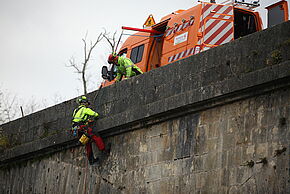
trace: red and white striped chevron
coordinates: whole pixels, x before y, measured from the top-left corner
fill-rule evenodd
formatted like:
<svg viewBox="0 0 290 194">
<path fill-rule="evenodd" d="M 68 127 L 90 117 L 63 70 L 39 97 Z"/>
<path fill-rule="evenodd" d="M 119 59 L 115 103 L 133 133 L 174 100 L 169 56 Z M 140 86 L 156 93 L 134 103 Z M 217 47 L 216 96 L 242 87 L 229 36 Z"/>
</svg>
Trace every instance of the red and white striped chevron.
<svg viewBox="0 0 290 194">
<path fill-rule="evenodd" d="M 194 21 L 192 18 L 191 20 L 187 21 L 184 23 L 178 25 L 174 27 L 167 30 L 165 34 L 165 38 L 166 37 L 170 35 L 176 33 L 174 32 L 178 32 L 188 27 L 193 25 Z"/>
<path fill-rule="evenodd" d="M 234 36 L 233 23 L 233 7 L 231 6 L 226 5 L 210 4 L 204 3 L 202 9 L 202 14 L 200 20 L 200 25 L 199 32 L 203 35 L 198 42 L 199 45 L 207 46 L 211 46 L 213 47 L 219 45 L 224 44 L 232 40 L 233 40 Z"/>
<path fill-rule="evenodd" d="M 168 57 L 168 61 L 169 63 L 182 58 L 185 57 L 195 54 L 199 53 L 200 51 L 200 46 L 195 46 L 195 47 L 188 49 L 177 54 L 172 56 Z"/>
</svg>

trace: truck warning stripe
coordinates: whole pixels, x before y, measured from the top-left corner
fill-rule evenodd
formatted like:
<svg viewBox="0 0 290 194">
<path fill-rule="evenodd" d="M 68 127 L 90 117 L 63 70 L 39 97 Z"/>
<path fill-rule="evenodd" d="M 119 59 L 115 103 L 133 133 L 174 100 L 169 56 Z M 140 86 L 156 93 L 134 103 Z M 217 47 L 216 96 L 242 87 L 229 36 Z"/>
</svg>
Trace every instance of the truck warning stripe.
<svg viewBox="0 0 290 194">
<path fill-rule="evenodd" d="M 201 45 L 203 43 L 214 46 L 215 45 L 219 45 L 228 42 L 233 39 L 233 7 L 231 6 L 220 5 L 210 4 L 204 4 L 201 20 L 200 18 L 200 25 L 199 32 L 203 33 L 204 37 L 202 37 L 198 40 L 198 44 Z"/>
<path fill-rule="evenodd" d="M 222 31 L 222 30 L 229 26 L 230 23 L 225 21 L 221 21 L 214 27 L 216 28 L 214 28 L 209 32 L 205 34 L 204 38 L 204 42 L 207 42 L 208 39 L 214 35 L 217 36 L 217 34 L 214 34 L 218 31 L 220 34 Z"/>
<path fill-rule="evenodd" d="M 182 29 L 183 25 L 182 23 L 180 26 L 179 24 L 179 28 L 178 26 L 177 31 L 180 31 Z"/>
<path fill-rule="evenodd" d="M 213 44 L 218 45 L 220 45 L 228 42 L 232 40 L 233 38 L 233 28 L 230 28 L 218 41 Z"/>
<path fill-rule="evenodd" d="M 168 29 L 166 32 L 165 37 L 166 37 L 176 32 L 178 32 L 188 27 L 189 26 L 193 25 L 194 21 L 195 20 L 190 20 L 177 26 L 173 28 Z"/>
<path fill-rule="evenodd" d="M 206 6 L 204 6 L 209 8 L 205 9 L 205 11 L 202 11 L 202 17 L 200 19 L 200 30 L 204 25 L 205 20 L 208 16 L 213 15 L 212 11 L 214 11 L 216 13 L 222 14 L 222 12 L 220 12 L 220 10 L 223 11 L 223 9 L 221 9 L 226 7 L 222 5 L 218 5 L 206 4 Z"/>
<path fill-rule="evenodd" d="M 218 19 L 232 19 L 230 14 L 232 9 L 232 8 L 227 6 L 223 6 L 222 9 L 221 8 L 219 12 L 216 12 L 216 14 L 223 14 L 221 15 L 215 15 L 217 19 L 208 19 L 208 16 L 211 16 L 209 15 L 205 16 L 203 20 L 204 21 L 201 21 L 200 31 L 201 30 L 202 32 L 202 28 L 209 28 L 209 30 L 213 28 L 220 20 Z M 206 24 L 204 24 L 205 22 L 206 20 Z M 213 17 L 213 14 L 212 15 Z"/>
<path fill-rule="evenodd" d="M 205 27 L 204 24 L 205 20 L 210 14 L 212 15 L 214 14 L 210 12 L 214 11 L 216 13 L 223 14 L 223 11 L 229 6 L 225 6 L 213 4 L 203 4 L 202 14 L 200 18 L 200 23 L 199 32 L 201 33 L 203 32 Z M 201 39 L 199 39 L 198 43 L 200 46 L 201 42 Z"/>
<path fill-rule="evenodd" d="M 165 37 L 169 36 L 171 33 L 172 33 L 173 29 L 169 29 L 166 34 Z"/>
<path fill-rule="evenodd" d="M 208 38 L 204 40 L 205 45 L 206 44 L 210 44 L 212 40 L 217 38 L 220 33 L 224 32 L 223 30 L 228 27 L 232 28 L 230 27 L 232 27 L 231 24 L 233 23 L 229 22 L 224 21 L 224 22 L 221 27 L 214 31 L 214 33 Z"/>
<path fill-rule="evenodd" d="M 213 4 L 203 4 L 204 7 L 202 9 L 202 15 L 200 18 L 200 26 L 199 31 L 201 32 L 204 27 L 205 20 L 208 16 L 216 14 L 226 14 L 232 11 L 231 7 L 230 6 L 226 6 Z M 178 32 L 187 27 L 193 25 L 194 21 L 195 20 L 191 20 L 189 21 L 188 21 L 175 27 L 168 29 L 165 35 L 165 37 L 166 37 L 176 32 Z M 224 17 L 231 17 L 229 16 L 219 15 L 219 18 L 222 18 L 227 19 Z M 214 11 L 214 13 L 211 12 Z M 231 13 L 230 13 L 231 15 L 233 14 Z"/>
<path fill-rule="evenodd" d="M 186 50 L 185 56 L 188 56 L 189 52 L 190 54 L 191 49 L 187 49 L 189 50 Z"/>
<path fill-rule="evenodd" d="M 185 57 L 195 54 L 199 53 L 200 49 L 199 50 L 199 46 L 195 46 L 197 47 L 191 48 L 176 54 L 172 56 L 168 57 L 168 61 L 169 63 L 182 58 Z"/>
<path fill-rule="evenodd" d="M 229 17 L 231 17 L 228 19 L 232 19 L 232 17 L 223 15 L 219 15 L 216 19 L 211 19 L 207 21 L 206 25 L 205 34 L 206 34 L 218 24 L 221 20 L 218 19 L 225 19 Z M 223 13 L 223 14 L 227 14 L 232 10 L 231 7 L 228 7 Z"/>
<path fill-rule="evenodd" d="M 204 13 L 213 5 L 209 4 L 205 4 L 205 5 L 202 9 L 202 13 Z"/>
<path fill-rule="evenodd" d="M 221 45 L 222 44 L 226 43 L 223 41 L 221 42 L 219 41 L 223 39 L 226 40 L 227 37 L 223 37 L 226 35 L 230 37 L 231 33 L 230 35 L 229 32 L 232 32 L 231 29 L 232 28 L 231 25 L 229 25 L 224 29 L 215 37 L 213 38 L 215 39 L 213 39 L 207 44 L 216 45 L 217 42 L 220 42 Z"/>
<path fill-rule="evenodd" d="M 173 60 L 174 61 L 178 59 L 180 54 L 179 52 L 178 54 L 176 54 Z"/>
</svg>

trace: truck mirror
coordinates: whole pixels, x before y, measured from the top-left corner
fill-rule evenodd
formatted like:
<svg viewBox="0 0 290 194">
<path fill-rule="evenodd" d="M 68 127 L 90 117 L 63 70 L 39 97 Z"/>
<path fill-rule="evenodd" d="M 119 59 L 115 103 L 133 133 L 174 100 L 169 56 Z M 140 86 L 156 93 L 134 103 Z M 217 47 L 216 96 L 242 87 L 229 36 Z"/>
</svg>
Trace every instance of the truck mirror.
<svg viewBox="0 0 290 194">
<path fill-rule="evenodd" d="M 270 27 L 281 23 L 288 20 L 288 5 L 287 1 L 283 0 L 279 2 L 278 2 L 267 7 L 266 8 L 268 11 L 268 27 Z"/>
<path fill-rule="evenodd" d="M 102 73 L 101 71 L 102 75 L 103 80 L 104 79 L 108 79 L 108 70 L 107 66 L 103 66 L 102 69 Z"/>
</svg>

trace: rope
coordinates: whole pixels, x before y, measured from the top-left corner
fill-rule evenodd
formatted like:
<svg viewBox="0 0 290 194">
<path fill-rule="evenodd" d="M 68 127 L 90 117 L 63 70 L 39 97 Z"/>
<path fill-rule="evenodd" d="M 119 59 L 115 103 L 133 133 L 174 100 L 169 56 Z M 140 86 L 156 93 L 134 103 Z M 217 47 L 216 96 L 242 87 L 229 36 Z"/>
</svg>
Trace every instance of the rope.
<svg viewBox="0 0 290 194">
<path fill-rule="evenodd" d="M 99 89 L 97 91 L 96 95 L 94 96 L 93 103 L 94 105 L 96 102 L 97 96 L 98 96 L 103 86 L 104 85 L 102 85 L 104 81 L 103 81 L 99 87 Z"/>
</svg>

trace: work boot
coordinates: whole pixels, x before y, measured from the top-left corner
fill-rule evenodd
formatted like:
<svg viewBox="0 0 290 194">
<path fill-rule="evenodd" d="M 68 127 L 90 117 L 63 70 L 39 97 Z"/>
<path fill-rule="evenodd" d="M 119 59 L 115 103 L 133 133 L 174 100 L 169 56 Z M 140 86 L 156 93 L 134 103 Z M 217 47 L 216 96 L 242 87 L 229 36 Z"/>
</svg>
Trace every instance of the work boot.
<svg viewBox="0 0 290 194">
<path fill-rule="evenodd" d="M 98 158 L 93 158 L 89 160 L 89 164 L 92 165 L 97 164 L 99 162 L 99 158 L 97 157 Z"/>
</svg>

